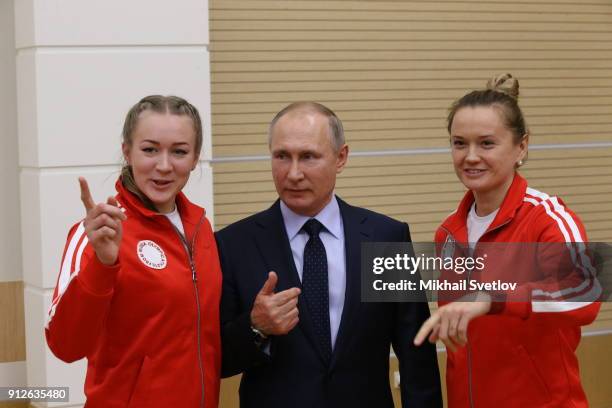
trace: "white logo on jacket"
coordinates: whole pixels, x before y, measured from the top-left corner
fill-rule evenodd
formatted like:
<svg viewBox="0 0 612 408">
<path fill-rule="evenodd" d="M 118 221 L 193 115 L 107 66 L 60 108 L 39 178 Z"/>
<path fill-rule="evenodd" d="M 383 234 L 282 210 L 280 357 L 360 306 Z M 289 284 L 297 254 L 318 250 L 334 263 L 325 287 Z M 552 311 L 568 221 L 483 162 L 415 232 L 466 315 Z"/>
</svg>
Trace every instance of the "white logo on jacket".
<svg viewBox="0 0 612 408">
<path fill-rule="evenodd" d="M 162 269 L 166 267 L 167 263 L 166 255 L 160 246 L 154 242 L 150 240 L 144 240 L 138 242 L 137 247 L 137 253 L 140 260 L 147 266 L 156 269 Z"/>
<path fill-rule="evenodd" d="M 441 250 L 441 257 L 445 260 L 449 258 L 452 259 L 454 258 L 455 248 L 455 244 L 456 242 L 454 238 L 449 234 L 446 239 Z"/>
</svg>

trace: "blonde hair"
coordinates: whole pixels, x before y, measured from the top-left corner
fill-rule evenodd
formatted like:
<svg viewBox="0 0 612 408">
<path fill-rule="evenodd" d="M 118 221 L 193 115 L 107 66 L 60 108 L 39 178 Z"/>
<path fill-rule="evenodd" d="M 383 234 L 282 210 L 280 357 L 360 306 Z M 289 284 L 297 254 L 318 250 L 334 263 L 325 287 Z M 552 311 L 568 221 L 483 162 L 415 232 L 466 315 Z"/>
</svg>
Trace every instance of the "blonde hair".
<svg viewBox="0 0 612 408">
<path fill-rule="evenodd" d="M 486 89 L 501 92 L 511 97 L 518 102 L 519 92 L 519 81 L 509 73 L 505 73 L 494 76 L 487 81 Z"/>
<path fill-rule="evenodd" d="M 192 121 L 195 134 L 195 149 L 196 155 L 199 155 L 203 142 L 202 122 L 197 108 L 184 99 L 176 96 L 149 95 L 143 98 L 130 109 L 127 114 L 124 122 L 122 134 L 122 142 L 126 145 L 131 148 L 133 141 L 132 135 L 137 126 L 141 113 L 145 111 L 150 111 L 163 114 L 184 115 L 189 117 Z M 134 179 L 131 166 L 125 163 L 121 170 L 121 181 L 124 187 L 138 197 L 148 209 L 156 212 L 158 211 L 153 203 L 138 187 Z"/>
</svg>

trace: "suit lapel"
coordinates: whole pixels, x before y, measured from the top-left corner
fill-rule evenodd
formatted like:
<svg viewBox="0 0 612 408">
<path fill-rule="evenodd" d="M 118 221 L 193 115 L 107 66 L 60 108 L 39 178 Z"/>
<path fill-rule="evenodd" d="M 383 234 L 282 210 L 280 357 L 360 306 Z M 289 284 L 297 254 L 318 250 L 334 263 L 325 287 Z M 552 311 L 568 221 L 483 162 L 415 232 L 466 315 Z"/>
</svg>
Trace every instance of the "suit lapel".
<svg viewBox="0 0 612 408">
<path fill-rule="evenodd" d="M 335 364 L 346 345 L 347 341 L 351 338 L 354 327 L 353 321 L 359 313 L 359 309 L 361 302 L 360 296 L 361 274 L 361 259 L 360 255 L 361 251 L 361 243 L 370 240 L 371 232 L 368 227 L 367 216 L 362 214 L 353 207 L 338 198 L 341 213 L 343 220 L 345 240 L 346 280 L 345 298 L 340 325 L 332 356 L 331 367 Z"/>
<path fill-rule="evenodd" d="M 261 254 L 267 268 L 266 275 L 270 271 L 275 271 L 279 279 L 277 284 L 276 291 L 279 292 L 294 287 L 301 287 L 299 277 L 293 260 L 291 250 L 279 207 L 278 199 L 268 210 L 260 214 L 255 223 L 261 228 L 256 235 L 255 239 L 258 249 Z"/>
<path fill-rule="evenodd" d="M 267 268 L 266 275 L 268 271 L 275 271 L 279 278 L 276 290 L 278 292 L 294 287 L 302 288 L 297 270 L 293 259 L 292 252 L 280 209 L 280 201 L 278 200 L 266 211 L 264 211 L 256 221 L 260 229 L 255 237 L 256 243 Z M 314 337 L 311 320 L 308 309 L 304 302 L 300 299 L 298 302 L 299 318 L 299 322 L 298 326 L 323 361 L 323 355 Z"/>
</svg>

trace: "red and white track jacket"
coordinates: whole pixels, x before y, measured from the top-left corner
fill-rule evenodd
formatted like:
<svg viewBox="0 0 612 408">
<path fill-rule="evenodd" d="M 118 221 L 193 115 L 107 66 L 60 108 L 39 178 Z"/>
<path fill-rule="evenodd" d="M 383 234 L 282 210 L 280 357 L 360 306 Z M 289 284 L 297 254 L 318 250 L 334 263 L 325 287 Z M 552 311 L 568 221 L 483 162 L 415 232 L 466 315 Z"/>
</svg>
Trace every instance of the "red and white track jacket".
<svg viewBox="0 0 612 408">
<path fill-rule="evenodd" d="M 600 303 L 591 301 L 599 297 L 591 293 L 585 296 L 585 290 L 598 291 L 599 286 L 591 283 L 586 289 L 576 292 L 578 299 L 592 299 L 588 301 L 574 301 L 565 297 L 562 302 L 554 299 L 555 293 L 535 289 L 527 285 L 521 288 L 521 302 L 506 301 L 494 314 L 479 317 L 470 322 L 468 329 L 468 344 L 454 352 L 448 351 L 446 378 L 449 408 L 472 408 L 589 407 L 580 382 L 578 362 L 575 354 L 581 335 L 580 326 L 590 324 L 599 312 Z M 584 226 L 576 215 L 567 208 L 561 200 L 528 187 L 526 181 L 517 173 L 497 215 L 479 242 L 507 242 L 516 243 L 539 242 L 587 242 Z M 467 216 L 474 199 L 472 192 L 468 191 L 456 211 L 447 218 L 436 232 L 435 241 L 440 245 L 448 241 L 467 243 Z M 589 262 L 579 255 L 575 262 Z M 544 296 L 551 296 L 550 302 L 542 301 Z"/>
<path fill-rule="evenodd" d="M 88 408 L 139 407 L 199 407 L 214 408 L 218 407 L 221 355 L 219 313 L 221 275 L 215 240 L 204 210 L 188 201 L 181 192 L 176 198 L 186 237 L 184 241 L 166 216 L 147 210 L 138 198 L 126 190 L 119 180 L 116 185 L 118 201 L 128 218 L 123 223 L 123 234 L 118 261 L 114 266 L 104 266 L 98 259 L 86 236 L 82 221 L 72 227 L 69 234 L 46 328 L 47 343 L 56 356 L 68 363 L 87 357 L 88 363 L 85 390 Z"/>
</svg>

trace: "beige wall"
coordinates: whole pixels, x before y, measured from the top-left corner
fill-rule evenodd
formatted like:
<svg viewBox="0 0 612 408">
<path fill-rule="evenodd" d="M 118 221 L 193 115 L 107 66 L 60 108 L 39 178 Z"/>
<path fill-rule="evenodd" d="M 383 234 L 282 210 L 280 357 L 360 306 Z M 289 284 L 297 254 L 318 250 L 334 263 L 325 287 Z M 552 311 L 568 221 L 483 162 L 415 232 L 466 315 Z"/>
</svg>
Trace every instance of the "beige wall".
<svg viewBox="0 0 612 408">
<path fill-rule="evenodd" d="M 605 198 L 610 194 L 612 142 L 612 52 L 609 46 L 612 5 L 606 0 L 594 0 L 585 5 L 565 0 L 548 0 L 535 3 L 521 2 L 520 7 L 505 1 L 426 2 L 420 1 L 293 1 L 282 4 L 271 0 L 211 1 L 211 52 L 214 173 L 217 228 L 267 207 L 275 196 L 265 164 L 257 160 L 267 155 L 266 128 L 273 114 L 286 104 L 298 100 L 317 100 L 333 108 L 344 122 L 351 153 L 347 170 L 339 179 L 338 192 L 350 200 L 410 222 L 417 240 L 430 240 L 437 223 L 454 208 L 463 190 L 450 171 L 445 116 L 451 102 L 471 89 L 481 88 L 492 74 L 509 71 L 521 80 L 521 103 L 532 132 L 531 144 L 545 150 L 531 150 L 529 163 L 524 169 L 533 187 L 561 196 L 573 208 L 576 204 L 593 240 L 610 239 L 612 203 Z M 584 144 L 587 148 L 564 149 L 566 144 Z M 566 160 L 572 166 L 560 166 L 558 158 Z M 384 156 L 380 151 L 395 152 L 396 156 Z"/>
</svg>

